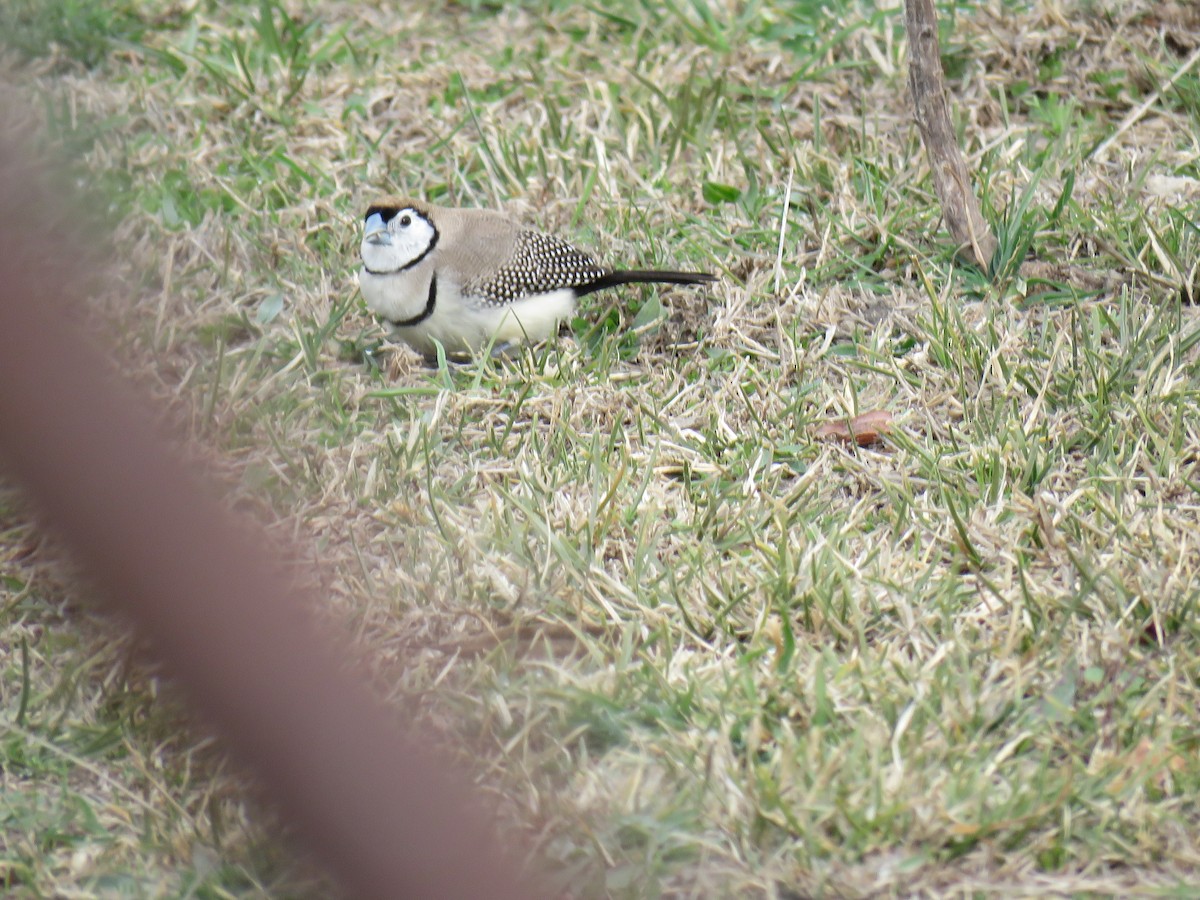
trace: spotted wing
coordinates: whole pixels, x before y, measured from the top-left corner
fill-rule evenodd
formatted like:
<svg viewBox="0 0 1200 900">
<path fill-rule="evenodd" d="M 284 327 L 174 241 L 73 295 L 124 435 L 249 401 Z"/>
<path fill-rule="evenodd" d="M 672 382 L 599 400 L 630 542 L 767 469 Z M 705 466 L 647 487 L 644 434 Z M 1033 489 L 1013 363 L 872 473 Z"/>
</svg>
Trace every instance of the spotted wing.
<svg viewBox="0 0 1200 900">
<path fill-rule="evenodd" d="M 481 298 L 490 305 L 503 306 L 531 295 L 546 293 L 563 288 L 572 288 L 586 285 L 608 274 L 609 270 L 598 264 L 590 257 L 559 238 L 525 229 L 517 234 L 513 254 L 507 263 L 487 277 L 474 279 L 464 286 L 464 293 Z"/>
</svg>

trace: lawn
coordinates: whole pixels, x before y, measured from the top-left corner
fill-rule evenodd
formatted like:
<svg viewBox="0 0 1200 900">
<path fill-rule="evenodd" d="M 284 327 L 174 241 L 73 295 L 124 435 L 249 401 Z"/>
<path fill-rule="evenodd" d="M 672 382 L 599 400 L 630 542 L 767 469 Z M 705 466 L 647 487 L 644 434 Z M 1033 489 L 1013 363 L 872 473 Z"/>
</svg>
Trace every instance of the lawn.
<svg viewBox="0 0 1200 900">
<path fill-rule="evenodd" d="M 262 523 L 324 599 L 321 614 L 353 635 L 383 697 L 419 701 L 426 728 L 485 749 L 478 778 L 505 830 L 524 835 L 553 883 L 577 897 L 1111 895 L 1195 896 L 1200 890 L 1200 311 L 1200 13 L 1192 3 L 939 3 L 943 59 L 961 143 L 1000 248 L 988 273 L 956 261 L 909 108 L 902 7 L 864 2 L 387 3 L 10 0 L 0 10 L 0 87 L 29 99 L 44 151 L 72 159 L 80 213 L 113 233 L 112 276 L 78 315 L 111 344 L 115 366 L 159 401 L 231 508 Z M 0 883 L 10 897 L 324 897 L 331 891 L 210 737 L 186 724 L 185 710 L 9 488 L 0 489 Z M 356 290 L 362 212 L 381 193 L 504 210 L 623 267 L 709 270 L 721 278 L 711 290 L 635 287 L 586 296 L 570 334 L 505 358 L 435 366 L 389 342 Z M 891 413 L 894 429 L 866 447 L 818 437 L 820 426 L 874 409 Z"/>
</svg>

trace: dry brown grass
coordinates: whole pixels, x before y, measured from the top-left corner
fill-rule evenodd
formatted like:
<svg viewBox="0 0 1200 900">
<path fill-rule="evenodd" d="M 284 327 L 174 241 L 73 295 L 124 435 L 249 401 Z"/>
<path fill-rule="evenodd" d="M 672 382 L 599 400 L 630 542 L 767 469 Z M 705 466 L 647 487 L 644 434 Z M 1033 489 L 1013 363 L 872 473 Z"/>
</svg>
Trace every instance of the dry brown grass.
<svg viewBox="0 0 1200 900">
<path fill-rule="evenodd" d="M 236 505 L 268 522 L 285 548 L 319 564 L 330 619 L 352 629 L 384 692 L 426 698 L 430 726 L 485 735 L 496 749 L 482 764 L 504 822 L 536 833 L 545 864 L 578 896 L 842 896 L 1190 893 L 1197 877 L 1197 425 L 1195 286 L 1200 82 L 1185 74 L 1100 154 L 1088 154 L 1195 50 L 1195 10 L 1182 3 L 959 7 L 944 45 L 968 151 L 1009 246 L 1106 276 L 1100 293 L 954 270 L 906 105 L 899 15 L 848 6 L 804 38 L 801 7 L 711 4 L 712 21 L 632 3 L 497 11 L 470 3 L 400 8 L 323 2 L 288 9 L 309 31 L 304 74 L 264 48 L 255 9 L 159 8 L 95 70 L 62 56 L 5 63 L 21 90 L 47 96 L 48 140 L 83 150 L 84 169 L 119 190 L 115 285 L 84 312 L 119 342 L 120 363 L 212 450 L 198 455 Z M 108 626 L 94 624 L 11 495 L 4 495 L 0 563 L 3 641 L 4 869 L 18 894 L 250 896 L 324 893 L 291 863 L 213 752 L 187 731 Z M 621 335 L 651 294 L 598 297 L 570 337 L 511 361 L 431 371 L 406 350 L 388 347 L 354 294 L 359 212 L 379 190 L 496 207 L 573 236 L 611 261 L 712 268 L 723 280 L 711 297 L 666 293 L 667 321 L 638 342 Z M 875 407 L 891 410 L 900 427 L 884 445 L 859 450 L 811 439 L 813 424 Z M 738 187 L 737 202 L 706 201 L 704 183 Z M 25 645 L 30 706 L 16 723 Z M 228 68 L 242 46 L 249 77 Z"/>
</svg>

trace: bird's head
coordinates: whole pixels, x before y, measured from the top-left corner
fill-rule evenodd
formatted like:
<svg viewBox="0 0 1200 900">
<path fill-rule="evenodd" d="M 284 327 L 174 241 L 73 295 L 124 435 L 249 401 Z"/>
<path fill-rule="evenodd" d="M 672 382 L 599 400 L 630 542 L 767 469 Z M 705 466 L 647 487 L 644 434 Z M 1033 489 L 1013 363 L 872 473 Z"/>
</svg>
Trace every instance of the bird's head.
<svg viewBox="0 0 1200 900">
<path fill-rule="evenodd" d="M 382 198 L 369 206 L 365 215 L 361 255 L 365 269 L 372 274 L 387 274 L 411 268 L 427 256 L 437 244 L 439 233 L 433 221 L 431 208 L 416 201 L 397 198 Z"/>
</svg>

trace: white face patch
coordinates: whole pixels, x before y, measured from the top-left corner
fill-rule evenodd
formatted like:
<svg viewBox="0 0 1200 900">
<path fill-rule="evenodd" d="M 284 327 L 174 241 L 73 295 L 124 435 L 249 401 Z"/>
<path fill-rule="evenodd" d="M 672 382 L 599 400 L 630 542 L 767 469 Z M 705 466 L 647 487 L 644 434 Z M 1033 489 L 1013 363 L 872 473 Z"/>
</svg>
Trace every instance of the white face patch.
<svg viewBox="0 0 1200 900">
<path fill-rule="evenodd" d="M 403 270 L 419 261 L 432 247 L 437 239 L 438 234 L 432 223 L 420 212 L 410 207 L 397 210 L 375 211 L 365 219 L 361 254 L 364 265 L 368 272 L 375 274 L 386 274 Z"/>
</svg>

